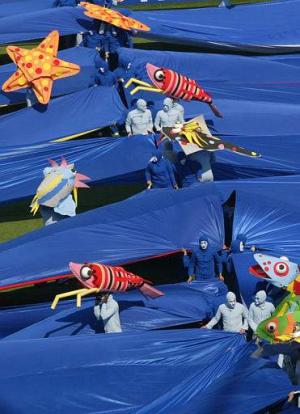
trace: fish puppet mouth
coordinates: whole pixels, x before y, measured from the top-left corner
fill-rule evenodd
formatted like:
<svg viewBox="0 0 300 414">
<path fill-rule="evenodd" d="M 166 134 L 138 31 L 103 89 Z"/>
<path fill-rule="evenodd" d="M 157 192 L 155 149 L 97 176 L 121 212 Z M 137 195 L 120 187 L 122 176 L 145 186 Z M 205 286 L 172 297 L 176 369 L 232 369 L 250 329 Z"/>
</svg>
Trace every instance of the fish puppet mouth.
<svg viewBox="0 0 300 414">
<path fill-rule="evenodd" d="M 81 284 L 90 289 L 95 288 L 94 279 L 94 274 L 93 270 L 91 266 L 87 264 L 82 264 L 78 263 L 70 262 L 69 267 L 71 271 Z"/>
<path fill-rule="evenodd" d="M 255 264 L 257 265 L 250 266 L 249 269 L 249 273 L 256 277 L 264 279 L 268 279 L 271 280 L 271 279 L 268 275 L 262 268 L 259 264 Z"/>
</svg>

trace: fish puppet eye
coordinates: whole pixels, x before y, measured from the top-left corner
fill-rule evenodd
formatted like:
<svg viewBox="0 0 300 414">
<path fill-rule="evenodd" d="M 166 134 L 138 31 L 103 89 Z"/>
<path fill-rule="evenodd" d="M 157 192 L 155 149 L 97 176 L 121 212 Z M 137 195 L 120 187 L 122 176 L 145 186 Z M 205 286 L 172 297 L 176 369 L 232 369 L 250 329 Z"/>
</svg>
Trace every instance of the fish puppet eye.
<svg viewBox="0 0 300 414">
<path fill-rule="evenodd" d="M 287 263 L 283 262 L 279 262 L 274 265 L 274 273 L 279 276 L 286 276 L 289 272 L 289 267 Z"/>
<path fill-rule="evenodd" d="M 87 280 L 91 278 L 93 274 L 93 270 L 88 266 L 87 265 L 83 266 L 80 270 L 80 275 L 82 279 Z"/>
<path fill-rule="evenodd" d="M 269 322 L 266 326 L 267 331 L 270 333 L 274 333 L 277 327 L 276 323 L 274 322 Z"/>
<path fill-rule="evenodd" d="M 163 70 L 161 69 L 157 70 L 156 70 L 154 74 L 154 79 L 159 82 L 161 82 L 165 79 L 165 75 Z"/>
</svg>

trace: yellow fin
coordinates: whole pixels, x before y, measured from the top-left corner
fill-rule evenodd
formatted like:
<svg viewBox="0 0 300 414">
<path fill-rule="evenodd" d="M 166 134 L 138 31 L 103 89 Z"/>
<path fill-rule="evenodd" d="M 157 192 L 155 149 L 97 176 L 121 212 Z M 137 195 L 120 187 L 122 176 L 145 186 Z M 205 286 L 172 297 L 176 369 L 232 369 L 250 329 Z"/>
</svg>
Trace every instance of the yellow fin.
<svg viewBox="0 0 300 414">
<path fill-rule="evenodd" d="M 75 186 L 73 189 L 73 194 L 76 207 L 77 207 L 78 203 L 78 190 Z"/>
</svg>

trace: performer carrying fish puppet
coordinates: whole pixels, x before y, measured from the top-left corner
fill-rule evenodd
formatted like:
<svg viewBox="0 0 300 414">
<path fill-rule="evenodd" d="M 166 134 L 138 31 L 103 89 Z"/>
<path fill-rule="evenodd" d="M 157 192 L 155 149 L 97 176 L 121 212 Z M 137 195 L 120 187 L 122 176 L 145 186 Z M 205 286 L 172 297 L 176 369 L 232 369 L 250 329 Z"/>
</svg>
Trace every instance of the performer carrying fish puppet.
<svg viewBox="0 0 300 414">
<path fill-rule="evenodd" d="M 46 226 L 57 222 L 67 217 L 75 216 L 78 199 L 77 188 L 89 188 L 89 186 L 82 181 L 90 180 L 90 178 L 77 172 L 73 163 L 69 164 L 63 156 L 60 165 L 55 160 L 49 160 L 51 167 L 46 167 L 43 172 L 44 176 L 43 180 L 37 189 L 36 193 L 31 203 L 31 211 L 34 216 L 39 209 Z M 74 199 L 72 196 L 73 192 Z"/>
<path fill-rule="evenodd" d="M 182 99 L 188 101 L 200 101 L 208 104 L 213 112 L 218 117 L 223 117 L 213 102 L 212 96 L 201 87 L 195 80 L 174 71 L 170 69 L 161 67 L 161 68 L 155 66 L 147 62 L 146 67 L 147 73 L 153 85 L 135 78 L 132 78 L 126 83 L 125 88 L 127 88 L 133 83 L 138 85 L 129 93 L 132 95 L 139 91 L 148 91 L 162 93 L 173 99 Z"/>
<path fill-rule="evenodd" d="M 70 262 L 69 267 L 73 274 L 84 287 L 81 289 L 56 295 L 51 307 L 53 309 L 55 309 L 60 299 L 73 296 L 77 296 L 77 307 L 81 307 L 81 297 L 91 294 L 96 294 L 100 292 L 124 292 L 133 288 L 138 288 L 142 294 L 148 297 L 154 298 L 165 295 L 164 293 L 153 287 L 151 282 L 146 280 L 139 276 L 127 271 L 123 268 L 118 266 L 107 266 L 100 263 L 87 263 L 81 264 Z"/>
<path fill-rule="evenodd" d="M 271 317 L 261 322 L 256 329 L 256 335 L 262 339 L 272 343 L 291 341 L 300 342 L 300 272 L 297 264 L 290 261 L 285 257 L 278 258 L 262 254 L 254 254 L 257 265 L 249 267 L 249 272 L 255 276 L 261 278 L 278 287 L 283 288 L 290 292 L 280 303 Z"/>
</svg>

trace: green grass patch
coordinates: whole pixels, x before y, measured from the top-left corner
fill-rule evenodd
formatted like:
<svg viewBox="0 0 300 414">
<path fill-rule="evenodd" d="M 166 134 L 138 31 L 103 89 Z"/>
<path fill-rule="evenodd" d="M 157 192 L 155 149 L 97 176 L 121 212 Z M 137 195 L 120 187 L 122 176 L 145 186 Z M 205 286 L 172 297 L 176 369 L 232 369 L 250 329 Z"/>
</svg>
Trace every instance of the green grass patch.
<svg viewBox="0 0 300 414">
<path fill-rule="evenodd" d="M 217 7 L 221 1 L 215 0 L 208 0 L 202 2 L 198 1 L 194 1 L 182 3 L 183 4 L 169 2 L 168 4 L 162 3 L 155 5 L 144 4 L 128 6 L 120 6 L 123 8 L 127 8 L 132 10 L 141 11 L 161 10 L 180 9 L 198 8 L 211 7 Z M 232 5 L 236 5 L 247 4 L 267 2 L 271 2 L 274 0 L 232 0 Z"/>
<path fill-rule="evenodd" d="M 0 206 L 0 243 L 1 243 L 20 236 L 31 231 L 36 230 L 44 226 L 40 217 L 38 212 L 35 217 L 31 215 L 29 206 L 32 198 L 30 198 L 16 202 L 8 203 Z M 146 187 L 142 184 L 127 184 L 125 185 L 104 185 L 94 186 L 89 189 L 79 190 L 79 200 L 77 212 L 79 214 L 92 209 L 117 202 L 125 199 L 141 191 Z"/>
</svg>

